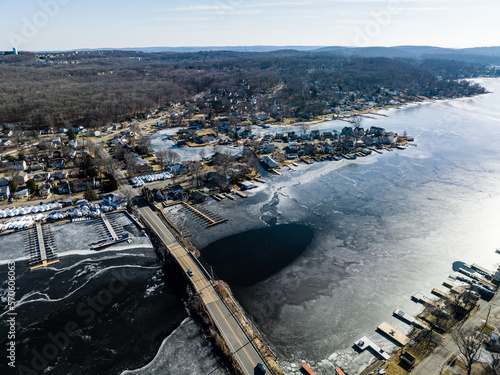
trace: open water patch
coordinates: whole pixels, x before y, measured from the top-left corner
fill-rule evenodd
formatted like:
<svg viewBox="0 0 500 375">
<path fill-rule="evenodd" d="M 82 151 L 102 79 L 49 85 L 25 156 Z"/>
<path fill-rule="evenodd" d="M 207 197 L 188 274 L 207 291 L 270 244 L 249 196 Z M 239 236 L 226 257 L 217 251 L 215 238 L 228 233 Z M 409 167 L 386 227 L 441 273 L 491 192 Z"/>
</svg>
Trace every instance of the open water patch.
<svg viewBox="0 0 500 375">
<path fill-rule="evenodd" d="M 313 239 L 314 233 L 310 227 L 298 224 L 285 224 L 264 228 L 251 230 L 220 239 L 202 249 L 201 253 L 206 262 L 212 266 L 216 274 L 223 280 L 236 287 L 244 287 L 253 285 L 271 276 L 290 264 L 304 252 Z"/>
</svg>

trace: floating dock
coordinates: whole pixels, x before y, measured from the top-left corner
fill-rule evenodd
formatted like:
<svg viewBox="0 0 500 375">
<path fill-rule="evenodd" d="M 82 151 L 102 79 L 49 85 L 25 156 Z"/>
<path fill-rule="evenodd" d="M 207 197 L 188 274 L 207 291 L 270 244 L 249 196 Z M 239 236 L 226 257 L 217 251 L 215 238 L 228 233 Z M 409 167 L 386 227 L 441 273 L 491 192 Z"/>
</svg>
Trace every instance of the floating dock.
<svg viewBox="0 0 500 375">
<path fill-rule="evenodd" d="M 407 336 L 396 330 L 388 324 L 385 321 L 376 328 L 396 342 L 403 346 L 405 346 L 410 340 Z"/>
<path fill-rule="evenodd" d="M 404 312 L 399 309 L 397 309 L 393 311 L 393 315 L 410 324 L 416 327 L 421 329 L 425 329 L 426 327 L 425 325 L 418 320 L 413 316 Z"/>
<path fill-rule="evenodd" d="M 378 356 L 385 360 L 389 360 L 390 356 L 382 349 L 376 345 L 370 340 L 365 336 L 362 337 L 362 338 L 358 340 L 355 344 L 355 346 L 359 348 L 359 350 L 363 351 L 368 348 L 370 348 L 375 352 L 376 352 Z"/>
<path fill-rule="evenodd" d="M 430 299 L 421 293 L 419 292 L 413 295 L 412 295 L 411 299 L 419 303 L 421 303 L 428 306 L 435 306 L 435 302 Z"/>
<path fill-rule="evenodd" d="M 265 180 L 264 180 L 260 178 L 255 178 L 254 180 L 260 183 L 265 183 Z"/>
</svg>

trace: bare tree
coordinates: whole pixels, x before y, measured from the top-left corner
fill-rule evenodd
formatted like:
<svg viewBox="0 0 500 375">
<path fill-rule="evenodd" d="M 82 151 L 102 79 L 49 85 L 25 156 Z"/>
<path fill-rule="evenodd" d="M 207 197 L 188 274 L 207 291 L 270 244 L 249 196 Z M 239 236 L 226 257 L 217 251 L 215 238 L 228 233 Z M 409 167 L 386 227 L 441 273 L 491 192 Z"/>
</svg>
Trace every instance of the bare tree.
<svg viewBox="0 0 500 375">
<path fill-rule="evenodd" d="M 362 116 L 356 115 L 353 117 L 353 125 L 354 129 L 358 129 L 362 128 L 363 120 Z"/>
<path fill-rule="evenodd" d="M 199 152 L 200 159 L 203 160 L 205 157 L 205 149 L 203 148 L 201 148 Z"/>
<path fill-rule="evenodd" d="M 180 156 L 175 152 L 171 150 L 167 150 L 166 153 L 166 157 L 165 161 L 168 166 L 172 165 L 180 161 Z"/>
<path fill-rule="evenodd" d="M 156 152 L 156 159 L 162 170 L 163 170 L 166 164 L 167 160 L 167 151 L 163 150 L 160 150 Z"/>
<path fill-rule="evenodd" d="M 479 350 L 482 345 L 484 340 L 478 328 L 475 327 L 459 328 L 451 334 L 454 341 L 458 347 L 461 354 L 464 360 L 464 364 L 468 375 L 472 374 L 471 373 L 473 363 L 479 358 Z"/>
<path fill-rule="evenodd" d="M 136 157 L 134 153 L 130 152 L 126 152 L 124 155 L 124 159 L 127 165 L 128 169 L 128 173 L 129 177 L 134 177 L 137 173 L 137 166 L 135 162 Z"/>
</svg>

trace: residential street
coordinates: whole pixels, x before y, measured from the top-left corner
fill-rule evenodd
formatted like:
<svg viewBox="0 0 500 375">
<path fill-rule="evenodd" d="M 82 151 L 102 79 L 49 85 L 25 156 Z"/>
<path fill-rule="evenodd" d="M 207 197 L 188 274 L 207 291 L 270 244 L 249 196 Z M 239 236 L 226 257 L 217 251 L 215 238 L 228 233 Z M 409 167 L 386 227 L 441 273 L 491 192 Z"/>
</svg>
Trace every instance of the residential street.
<svg viewBox="0 0 500 375">
<path fill-rule="evenodd" d="M 440 374 L 440 371 L 444 371 L 448 367 L 447 361 L 450 356 L 454 354 L 458 356 L 460 354 L 458 348 L 450 334 L 427 358 L 426 358 L 419 363 L 411 372 L 411 374 L 418 375 L 433 375 Z M 464 323 L 463 327 L 478 327 L 485 323 L 490 306 L 491 308 L 488 324 L 492 325 L 496 327 L 500 324 L 500 297 L 497 292 L 491 302 L 484 302 L 480 303 L 480 309 Z"/>
</svg>

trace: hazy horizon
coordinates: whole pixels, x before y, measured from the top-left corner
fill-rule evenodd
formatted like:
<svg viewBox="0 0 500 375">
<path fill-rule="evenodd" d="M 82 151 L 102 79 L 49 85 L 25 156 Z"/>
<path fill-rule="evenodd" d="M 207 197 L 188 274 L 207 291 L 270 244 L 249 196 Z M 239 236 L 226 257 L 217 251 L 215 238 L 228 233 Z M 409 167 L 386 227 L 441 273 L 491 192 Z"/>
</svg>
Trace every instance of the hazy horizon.
<svg viewBox="0 0 500 375">
<path fill-rule="evenodd" d="M 0 50 L 9 50 L 15 47 L 20 51 L 61 51 L 91 49 L 130 49 L 175 47 L 194 48 L 252 46 L 305 46 L 382 47 L 407 45 L 418 46 L 438 46 L 444 48 L 465 48 L 500 45 L 500 37 L 495 18 L 500 10 L 500 4 L 492 0 L 480 0 L 473 2 L 466 0 L 393 0 L 389 1 L 371 0 L 312 0 L 307 2 L 292 0 L 267 1 L 217 0 L 204 1 L 194 0 L 187 2 L 149 0 L 139 3 L 130 0 L 100 2 L 96 0 L 89 0 L 83 3 L 70 0 L 31 0 L 20 2 L 4 2 L 0 7 L 4 19 L 1 27 Z"/>
</svg>

